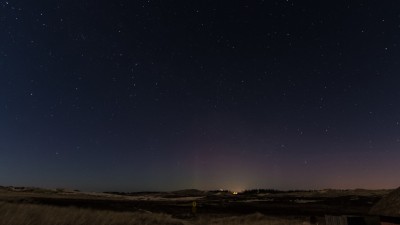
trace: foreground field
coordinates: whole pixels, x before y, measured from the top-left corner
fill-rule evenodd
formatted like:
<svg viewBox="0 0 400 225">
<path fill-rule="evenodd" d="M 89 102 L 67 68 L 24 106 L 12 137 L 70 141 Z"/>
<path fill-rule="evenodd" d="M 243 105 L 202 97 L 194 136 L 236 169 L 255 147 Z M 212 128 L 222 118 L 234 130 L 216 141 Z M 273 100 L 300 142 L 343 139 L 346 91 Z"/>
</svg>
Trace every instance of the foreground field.
<svg viewBox="0 0 400 225">
<path fill-rule="evenodd" d="M 211 225 L 224 224 L 237 225 L 235 224 L 250 225 L 300 225 L 309 224 L 298 218 L 278 218 L 268 217 L 261 214 L 255 214 L 244 216 L 239 216 L 216 218 L 204 216 L 187 220 L 173 218 L 169 215 L 157 213 L 140 213 L 118 212 L 99 210 L 81 209 L 73 207 L 58 207 L 29 204 L 3 203 L 0 203 L 0 225 L 162 225 Z"/>
<path fill-rule="evenodd" d="M 270 192 L 256 191 L 240 193 L 236 195 L 226 191 L 209 191 L 187 190 L 174 192 L 140 193 L 88 193 L 76 191 L 52 190 L 28 188 L 0 187 L 0 225 L 87 225 L 94 224 L 98 225 L 161 224 L 203 225 L 214 224 L 256 224 L 287 225 L 308 224 L 312 221 L 324 224 L 324 215 L 328 214 L 333 215 L 367 215 L 372 206 L 391 190 L 333 190 L 278 192 Z M 196 207 L 192 208 L 195 202 Z"/>
</svg>

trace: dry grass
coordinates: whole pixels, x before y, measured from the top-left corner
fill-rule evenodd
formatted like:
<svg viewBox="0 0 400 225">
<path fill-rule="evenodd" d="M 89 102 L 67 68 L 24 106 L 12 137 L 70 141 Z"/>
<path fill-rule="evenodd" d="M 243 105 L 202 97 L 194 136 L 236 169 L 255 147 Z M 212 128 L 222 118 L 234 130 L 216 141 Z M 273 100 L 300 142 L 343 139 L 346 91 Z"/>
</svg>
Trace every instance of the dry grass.
<svg viewBox="0 0 400 225">
<path fill-rule="evenodd" d="M 159 224 L 172 225 L 179 225 L 184 224 L 182 221 L 172 218 L 168 215 L 162 214 L 128 213 L 85 209 L 47 206 L 30 204 L 22 204 L 0 203 L 0 225 L 93 225 L 137 225 L 141 224 L 144 225 L 155 225 Z"/>
<path fill-rule="evenodd" d="M 268 217 L 258 213 L 245 216 L 224 217 L 220 218 L 201 216 L 193 221 L 186 221 L 173 218 L 169 215 L 153 213 L 141 213 L 119 212 L 97 210 L 83 209 L 72 207 L 58 207 L 30 204 L 4 203 L 0 202 L 0 225 L 162 225 L 249 225 L 301 225 L 308 224 L 299 219 L 294 219 L 276 218 Z"/>
<path fill-rule="evenodd" d="M 400 215 L 400 188 L 398 188 L 381 199 L 378 203 L 373 206 L 370 212 L 371 214 L 380 215 L 390 216 L 395 217 L 399 217 Z"/>
<path fill-rule="evenodd" d="M 198 220 L 196 224 L 197 225 L 307 225 L 310 223 L 304 221 L 300 219 L 282 218 L 268 217 L 264 215 L 259 213 L 249 215 L 245 216 L 238 216 L 218 218 L 211 218 L 203 217 Z"/>
</svg>

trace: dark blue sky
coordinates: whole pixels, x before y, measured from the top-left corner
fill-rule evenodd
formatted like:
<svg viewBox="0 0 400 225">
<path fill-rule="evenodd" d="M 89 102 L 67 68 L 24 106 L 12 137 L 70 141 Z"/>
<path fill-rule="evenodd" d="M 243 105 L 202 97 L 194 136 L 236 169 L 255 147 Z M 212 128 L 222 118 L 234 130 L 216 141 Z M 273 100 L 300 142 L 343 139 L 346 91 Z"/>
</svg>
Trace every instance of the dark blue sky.
<svg viewBox="0 0 400 225">
<path fill-rule="evenodd" d="M 254 1 L 94 1 L 22 1 L 0 1 L 0 185 L 59 187 L 104 191 L 169 190 L 187 188 L 211 189 L 226 188 L 238 190 L 248 188 L 312 189 L 317 188 L 391 188 L 399 186 L 400 166 L 400 76 L 400 3 L 396 1 Z"/>
</svg>

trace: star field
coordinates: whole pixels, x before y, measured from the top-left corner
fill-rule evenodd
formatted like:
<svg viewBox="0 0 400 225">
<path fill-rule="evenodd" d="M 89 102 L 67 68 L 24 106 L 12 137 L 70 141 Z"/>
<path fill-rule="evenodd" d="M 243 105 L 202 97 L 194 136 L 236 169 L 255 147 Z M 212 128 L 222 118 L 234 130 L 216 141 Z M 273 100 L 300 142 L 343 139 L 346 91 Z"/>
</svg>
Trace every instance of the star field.
<svg viewBox="0 0 400 225">
<path fill-rule="evenodd" d="M 400 3 L 393 1 L 378 2 L 364 1 L 299 2 L 288 0 L 242 2 L 238 1 L 65 1 L 0 1 L 0 179 L 3 185 L 57 187 L 103 191 L 173 190 L 186 188 L 239 190 L 249 188 L 306 189 L 329 188 L 393 188 L 399 186 L 400 166 L 400 92 L 399 86 Z"/>
</svg>

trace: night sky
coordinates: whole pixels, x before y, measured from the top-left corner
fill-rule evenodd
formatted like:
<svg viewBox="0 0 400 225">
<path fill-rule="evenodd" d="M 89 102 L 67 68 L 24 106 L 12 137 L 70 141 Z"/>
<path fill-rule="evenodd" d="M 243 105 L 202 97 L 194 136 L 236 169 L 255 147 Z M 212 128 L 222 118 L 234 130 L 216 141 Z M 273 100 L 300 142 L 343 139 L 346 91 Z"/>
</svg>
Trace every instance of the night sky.
<svg viewBox="0 0 400 225">
<path fill-rule="evenodd" d="M 238 190 L 256 188 L 297 189 L 344 188 L 392 188 L 400 186 L 400 1 L 296 1 L 292 0 L 258 1 L 203 1 L 151 0 L 146 1 L 60 0 L 26 1 L 0 0 L 0 185 L 74 188 L 82 190 L 111 191 L 175 190 L 189 188 Z"/>
</svg>

